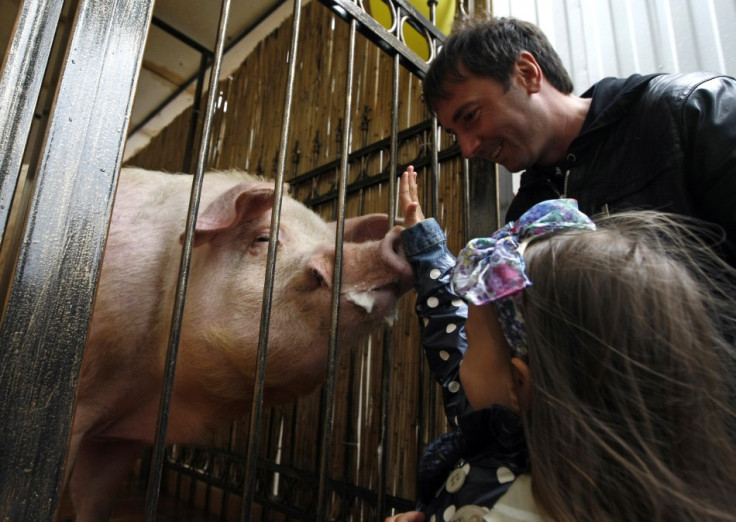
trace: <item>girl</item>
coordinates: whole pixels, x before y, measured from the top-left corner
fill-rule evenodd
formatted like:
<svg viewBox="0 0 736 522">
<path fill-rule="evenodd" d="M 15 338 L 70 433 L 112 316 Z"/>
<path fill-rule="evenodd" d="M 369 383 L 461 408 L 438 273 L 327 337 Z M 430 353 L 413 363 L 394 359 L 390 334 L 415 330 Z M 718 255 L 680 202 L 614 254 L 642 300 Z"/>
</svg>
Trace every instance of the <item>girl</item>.
<svg viewBox="0 0 736 522">
<path fill-rule="evenodd" d="M 533 498 L 527 499 L 528 519 L 567 521 L 736 521 L 736 450 L 728 431 L 735 414 L 728 402 L 728 390 L 733 384 L 734 349 L 721 337 L 724 319 L 732 320 L 735 311 L 731 292 L 708 274 L 732 273 L 727 265 L 711 254 L 696 235 L 667 215 L 648 212 L 621 214 L 589 225 L 566 227 L 567 222 L 585 223 L 570 208 L 572 200 L 556 200 L 541 203 L 489 239 L 473 240 L 461 253 L 451 275 L 454 290 L 470 303 L 466 327 L 468 345 L 459 373 L 463 391 L 474 408 L 488 408 L 500 404 L 521 414 L 530 460 Z M 407 226 L 423 219 L 417 201 L 414 173 L 410 169 L 401 180 Z M 479 515 L 495 521 L 494 506 L 482 506 Z M 394 520 L 424 520 L 423 514 L 404 514 Z M 452 520 L 443 513 L 436 520 Z"/>
</svg>

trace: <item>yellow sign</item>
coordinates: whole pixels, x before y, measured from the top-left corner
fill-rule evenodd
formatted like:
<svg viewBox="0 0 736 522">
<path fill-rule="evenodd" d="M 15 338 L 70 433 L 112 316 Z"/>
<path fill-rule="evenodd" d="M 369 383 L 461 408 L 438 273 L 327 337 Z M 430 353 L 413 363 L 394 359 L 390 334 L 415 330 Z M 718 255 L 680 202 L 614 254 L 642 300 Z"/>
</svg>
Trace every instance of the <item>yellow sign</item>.
<svg viewBox="0 0 736 522">
<path fill-rule="evenodd" d="M 455 16 L 456 0 L 437 0 L 437 4 L 435 9 L 436 27 L 446 35 L 450 33 Z M 418 31 L 405 21 L 402 27 L 405 44 L 426 61 L 429 57 L 429 47 L 426 39 L 423 34 Z M 393 15 L 387 4 L 382 0 L 368 0 L 368 11 L 374 19 L 387 29 L 391 30 L 394 24 Z M 409 0 L 409 2 L 429 20 L 429 8 L 427 0 Z"/>
</svg>

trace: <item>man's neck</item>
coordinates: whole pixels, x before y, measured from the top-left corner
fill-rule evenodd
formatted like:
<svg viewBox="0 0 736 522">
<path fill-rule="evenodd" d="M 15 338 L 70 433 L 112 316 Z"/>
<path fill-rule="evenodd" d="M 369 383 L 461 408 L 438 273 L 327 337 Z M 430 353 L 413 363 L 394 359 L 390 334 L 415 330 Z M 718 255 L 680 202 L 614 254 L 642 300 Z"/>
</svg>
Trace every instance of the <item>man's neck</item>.
<svg viewBox="0 0 736 522">
<path fill-rule="evenodd" d="M 563 161 L 572 142 L 580 133 L 590 108 L 591 98 L 583 98 L 573 95 L 564 95 L 558 92 L 558 102 L 554 106 L 553 114 L 555 123 L 555 131 L 551 141 L 549 149 L 550 153 L 540 159 L 539 164 L 544 165 L 552 165 Z"/>
</svg>

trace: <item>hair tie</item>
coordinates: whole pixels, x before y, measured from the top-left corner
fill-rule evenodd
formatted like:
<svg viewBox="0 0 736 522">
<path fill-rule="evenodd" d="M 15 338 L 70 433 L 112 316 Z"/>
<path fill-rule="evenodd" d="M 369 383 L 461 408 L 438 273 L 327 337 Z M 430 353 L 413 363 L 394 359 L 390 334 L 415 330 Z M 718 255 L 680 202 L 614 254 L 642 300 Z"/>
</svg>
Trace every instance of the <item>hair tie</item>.
<svg viewBox="0 0 736 522">
<path fill-rule="evenodd" d="M 554 232 L 577 229 L 596 230 L 593 221 L 578 209 L 577 201 L 573 199 L 557 199 L 544 201 L 533 206 L 516 221 L 508 223 L 489 238 L 472 239 L 460 253 L 452 273 L 452 288 L 459 296 L 476 305 L 495 302 L 502 328 L 514 355 L 526 359 L 526 338 L 520 309 L 521 301 L 519 292 L 533 283 L 526 276 L 523 252 L 529 241 Z"/>
</svg>

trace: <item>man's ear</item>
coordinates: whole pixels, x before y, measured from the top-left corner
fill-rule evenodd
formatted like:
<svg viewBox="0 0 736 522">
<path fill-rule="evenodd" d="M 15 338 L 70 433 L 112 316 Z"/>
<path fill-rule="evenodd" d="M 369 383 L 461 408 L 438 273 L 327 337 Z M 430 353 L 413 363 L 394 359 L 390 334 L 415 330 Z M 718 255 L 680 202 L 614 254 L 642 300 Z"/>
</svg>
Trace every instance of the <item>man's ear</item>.
<svg viewBox="0 0 736 522">
<path fill-rule="evenodd" d="M 515 69 L 518 73 L 521 84 L 529 94 L 539 92 L 541 86 L 543 75 L 541 68 L 532 54 L 527 51 L 522 51 L 518 57 L 515 64 Z"/>
<path fill-rule="evenodd" d="M 517 406 L 519 411 L 527 410 L 530 407 L 532 398 L 532 386 L 529 368 L 526 362 L 516 356 L 511 359 L 511 366 L 512 378 L 516 394 L 516 398 L 519 403 Z"/>
</svg>

